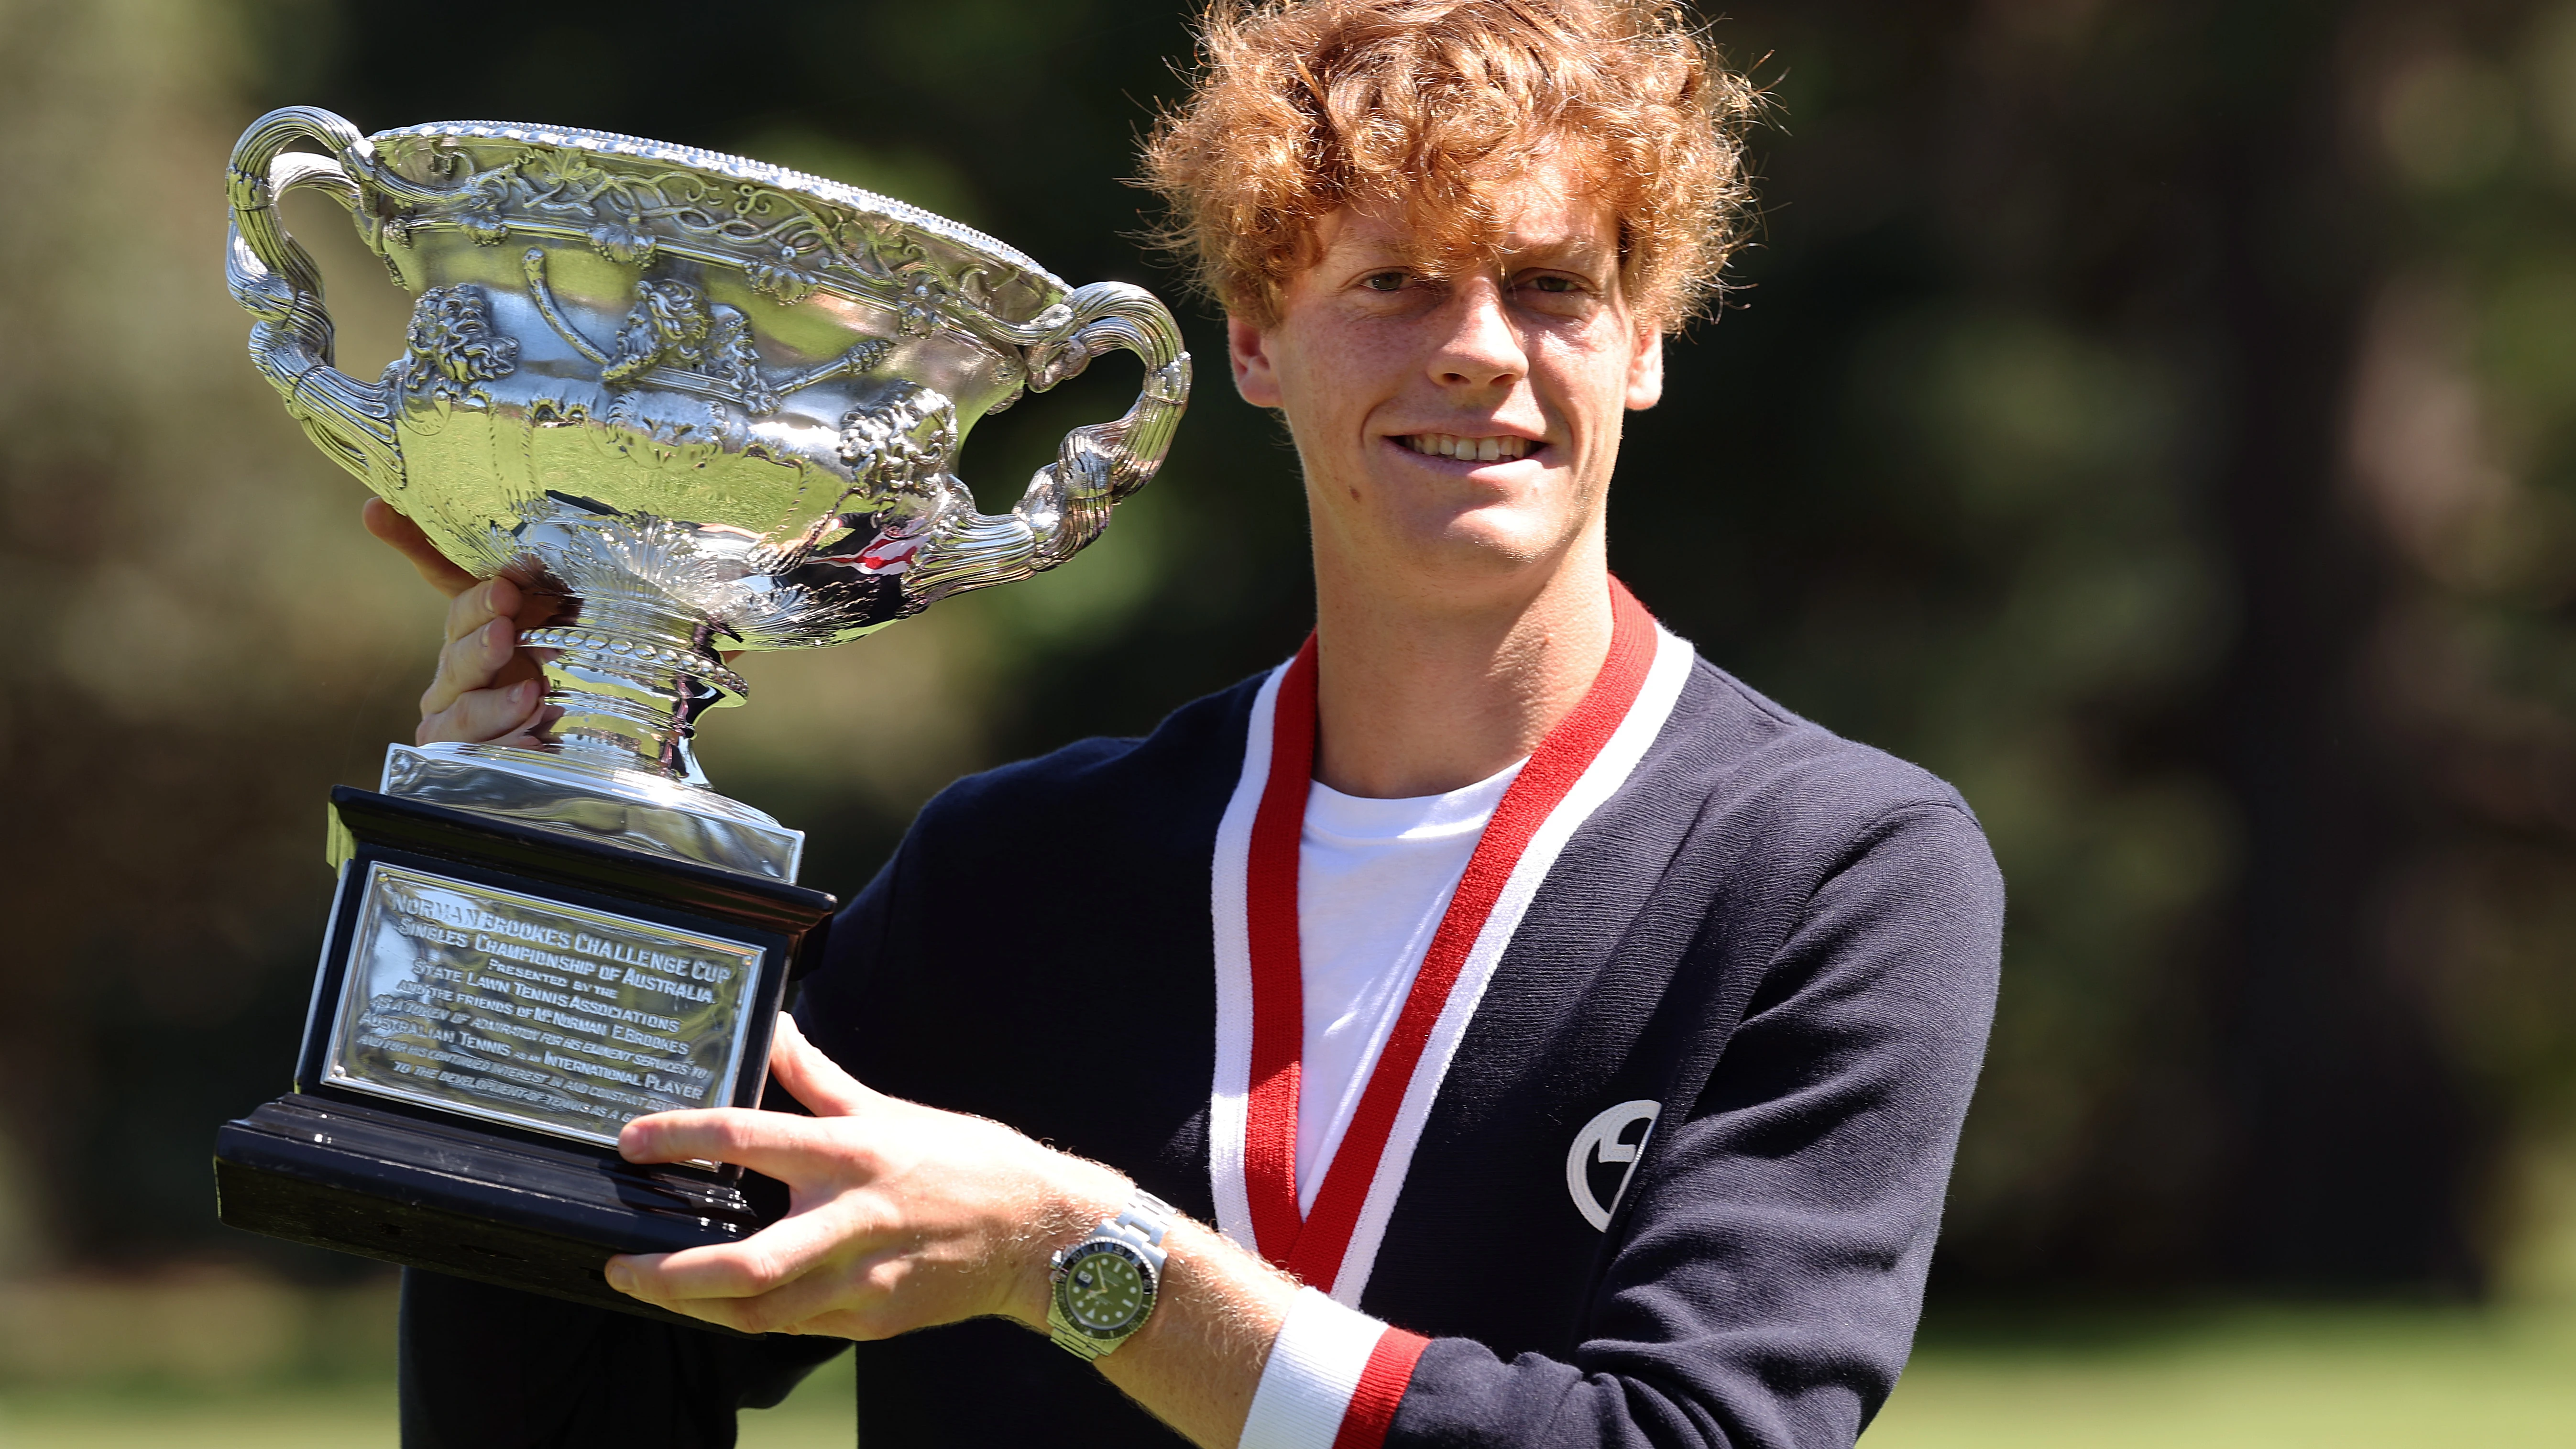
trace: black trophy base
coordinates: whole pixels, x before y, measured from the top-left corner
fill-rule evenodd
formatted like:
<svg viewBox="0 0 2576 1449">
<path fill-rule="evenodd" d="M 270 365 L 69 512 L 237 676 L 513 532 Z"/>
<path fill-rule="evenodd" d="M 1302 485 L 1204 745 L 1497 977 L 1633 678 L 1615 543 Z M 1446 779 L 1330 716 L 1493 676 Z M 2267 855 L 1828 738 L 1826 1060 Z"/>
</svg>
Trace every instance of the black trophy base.
<svg viewBox="0 0 2576 1449">
<path fill-rule="evenodd" d="M 607 1258 L 742 1241 L 783 1211 L 783 1195 L 755 1203 L 743 1189 L 775 1186 L 734 1168 L 626 1164 L 612 1147 L 561 1134 L 563 1119 L 516 1111 L 526 1097 L 493 1091 L 485 1066 L 515 1087 L 545 1073 L 587 1126 L 623 1122 L 587 1084 L 635 1080 L 636 1053 L 610 1032 L 609 1017 L 584 1011 L 616 977 L 565 960 L 576 939 L 545 914 L 570 911 L 603 934 L 594 965 L 642 948 L 608 939 L 707 938 L 752 952 L 748 975 L 690 979 L 733 984 L 734 997 L 707 1039 L 729 1043 L 729 1076 L 706 1104 L 750 1109 L 761 1104 L 771 1033 L 789 979 L 817 962 L 836 902 L 824 893 L 474 812 L 342 786 L 331 793 L 333 854 L 342 872 L 292 1092 L 221 1128 L 215 1152 L 220 1219 L 232 1227 L 642 1316 L 703 1326 L 614 1293 L 601 1276 Z M 359 924 L 389 879 L 425 882 L 500 925 L 459 930 L 449 916 L 431 912 L 404 929 Z M 643 990 L 664 1001 L 709 1002 L 712 990 L 630 968 L 620 991 Z M 361 1021 L 399 1061 L 347 1070 Z M 391 1002 L 444 1001 L 448 1010 L 371 1016 L 374 990 Z M 659 1052 L 676 1045 L 645 1032 L 623 1040 Z M 368 983 L 379 964 L 403 990 Z M 531 1038 L 542 1042 L 543 1058 L 520 1055 Z M 620 1106 L 646 1100 L 620 1090 Z"/>
<path fill-rule="evenodd" d="M 742 1240 L 769 1221 L 735 1185 L 708 1172 L 681 1167 L 631 1165 L 603 1150 L 509 1138 L 391 1111 L 299 1094 L 278 1099 L 221 1128 L 215 1155 L 220 1217 L 228 1226 L 716 1332 L 730 1331 L 638 1302 L 607 1287 L 601 1269 L 612 1254 L 665 1252 Z"/>
</svg>

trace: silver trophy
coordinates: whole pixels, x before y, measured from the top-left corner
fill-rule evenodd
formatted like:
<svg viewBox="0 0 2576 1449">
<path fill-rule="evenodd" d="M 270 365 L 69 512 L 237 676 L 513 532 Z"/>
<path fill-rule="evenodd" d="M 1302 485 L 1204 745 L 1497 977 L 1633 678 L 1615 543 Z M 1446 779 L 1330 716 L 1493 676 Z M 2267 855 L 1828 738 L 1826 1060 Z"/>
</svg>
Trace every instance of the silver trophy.
<svg viewBox="0 0 2576 1449">
<path fill-rule="evenodd" d="M 1184 407 L 1192 373 L 1171 314 L 1145 290 L 1112 282 L 1071 288 L 1014 248 L 900 201 L 747 159 L 588 130 L 464 121 L 364 135 L 336 114 L 297 106 L 260 117 L 237 142 L 228 172 L 230 290 L 252 315 L 251 356 L 318 447 L 412 520 L 460 566 L 563 599 L 555 618 L 519 641 L 545 658 L 547 701 L 562 711 L 543 750 L 452 744 L 391 748 L 379 791 L 335 791 L 330 855 L 342 878 L 295 1093 L 226 1128 L 217 1166 L 225 1219 L 254 1229 L 601 1302 L 596 1263 L 607 1254 L 736 1237 L 759 1222 L 729 1173 L 626 1169 L 607 1151 L 624 1121 L 649 1110 L 755 1102 L 783 981 L 811 958 L 830 899 L 794 886 L 803 834 L 708 788 L 689 744 L 700 713 L 747 696 L 724 653 L 832 645 L 869 633 L 955 593 L 1023 578 L 1069 559 L 1158 468 Z M 1145 385 L 1125 417 L 1072 431 L 1008 514 L 982 514 L 954 470 L 974 421 L 1074 375 L 1112 348 L 1140 356 Z M 338 371 L 318 271 L 281 222 L 278 199 L 303 186 L 331 195 L 415 304 L 402 355 L 372 382 Z M 422 1186 L 443 1173 L 492 1192 Z"/>
</svg>

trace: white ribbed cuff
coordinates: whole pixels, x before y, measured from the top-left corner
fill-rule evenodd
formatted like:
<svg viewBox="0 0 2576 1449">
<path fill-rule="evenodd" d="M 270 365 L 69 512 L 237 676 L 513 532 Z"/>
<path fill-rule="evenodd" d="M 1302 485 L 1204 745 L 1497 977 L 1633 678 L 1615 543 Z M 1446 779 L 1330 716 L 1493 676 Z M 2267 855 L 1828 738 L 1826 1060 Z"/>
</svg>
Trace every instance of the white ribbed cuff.
<svg viewBox="0 0 2576 1449">
<path fill-rule="evenodd" d="M 1239 1442 L 1239 1449 L 1332 1449 L 1365 1369 L 1388 1325 L 1339 1303 L 1313 1288 L 1302 1288 L 1272 1346 Z"/>
</svg>

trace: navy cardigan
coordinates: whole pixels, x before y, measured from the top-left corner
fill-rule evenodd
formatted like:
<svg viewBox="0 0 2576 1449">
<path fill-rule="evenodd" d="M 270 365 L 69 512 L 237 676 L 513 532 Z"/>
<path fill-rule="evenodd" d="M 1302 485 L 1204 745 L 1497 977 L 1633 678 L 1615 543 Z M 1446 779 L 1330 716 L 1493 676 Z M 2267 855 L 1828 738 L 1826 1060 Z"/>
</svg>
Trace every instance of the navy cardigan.
<svg viewBox="0 0 2576 1449">
<path fill-rule="evenodd" d="M 1849 1447 L 1889 1393 L 1909 1349 L 1947 1177 L 1993 1011 L 2003 885 L 1965 802 L 1931 775 L 1802 720 L 1697 660 L 1670 716 L 1624 784 L 1572 835 L 1509 943 L 1432 1105 L 1359 1307 L 1430 1340 L 1394 1413 L 1388 1444 L 1532 1449 L 1611 1446 Z M 1094 740 L 958 782 L 926 806 L 897 853 L 846 910 L 795 1012 L 814 1043 L 878 1090 L 1000 1121 L 1120 1169 L 1185 1212 L 1212 1221 L 1209 1142 L 1215 1008 L 1209 878 L 1217 826 L 1241 772 L 1255 680 L 1181 708 L 1145 740 Z M 734 1340 L 415 1273 L 404 1304 L 403 1429 L 409 1449 L 550 1444 L 731 1444 L 735 1408 L 774 1403 L 838 1341 Z M 1127 1445 L 1181 1442 L 1084 1365 L 1016 1325 L 980 1320 L 857 1346 L 860 1437 L 868 1449 L 967 1444 Z M 1660 1108 L 1640 1159 L 1625 1167 L 1574 1148 L 1583 1126 L 1626 1102 Z"/>
</svg>

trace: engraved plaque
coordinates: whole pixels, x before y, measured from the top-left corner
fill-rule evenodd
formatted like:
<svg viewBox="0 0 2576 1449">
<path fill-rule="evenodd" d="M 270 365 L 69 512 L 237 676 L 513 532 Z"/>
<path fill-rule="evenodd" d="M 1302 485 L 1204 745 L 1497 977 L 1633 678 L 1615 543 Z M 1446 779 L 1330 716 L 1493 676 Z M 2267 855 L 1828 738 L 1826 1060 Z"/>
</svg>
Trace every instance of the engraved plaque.
<svg viewBox="0 0 2576 1449">
<path fill-rule="evenodd" d="M 369 863 L 326 1067 L 329 1083 L 612 1147 L 624 1122 L 651 1112 L 730 1105 L 749 1020 L 740 1003 L 758 975 L 763 950 L 753 945 L 377 862 Z"/>
</svg>

